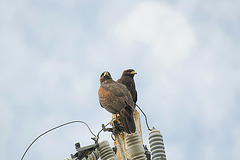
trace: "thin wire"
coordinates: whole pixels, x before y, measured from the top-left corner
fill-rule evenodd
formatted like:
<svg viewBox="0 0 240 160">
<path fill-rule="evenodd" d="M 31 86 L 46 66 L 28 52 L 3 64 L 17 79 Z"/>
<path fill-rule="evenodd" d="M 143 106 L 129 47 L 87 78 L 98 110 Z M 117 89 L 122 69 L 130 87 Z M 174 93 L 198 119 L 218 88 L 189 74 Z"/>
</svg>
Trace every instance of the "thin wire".
<svg viewBox="0 0 240 160">
<path fill-rule="evenodd" d="M 146 125 L 149 131 L 153 130 L 152 129 L 151 130 L 148 124 L 147 117 L 146 115 L 140 107 L 141 106 L 138 106 L 135 102 L 135 104 L 139 109 L 141 111 L 145 118 Z"/>
<path fill-rule="evenodd" d="M 95 137 L 99 138 L 99 134 L 103 131 L 103 127 L 98 133 L 96 137 L 95 135 Z M 114 118 L 112 120 L 107 123 L 104 127 L 105 127 L 110 124 L 110 123 Z"/>
<path fill-rule="evenodd" d="M 91 133 L 92 135 L 96 137 L 96 136 L 91 130 L 87 123 L 86 123 L 83 121 L 73 121 L 69 122 L 62 124 L 47 131 L 43 133 L 33 140 L 32 142 L 25 151 L 21 159 L 22 160 L 23 160 L 23 159 L 25 156 L 27 152 L 34 143 L 42 136 L 46 134 L 51 131 L 66 125 L 74 123 L 81 123 L 85 124 Z"/>
</svg>

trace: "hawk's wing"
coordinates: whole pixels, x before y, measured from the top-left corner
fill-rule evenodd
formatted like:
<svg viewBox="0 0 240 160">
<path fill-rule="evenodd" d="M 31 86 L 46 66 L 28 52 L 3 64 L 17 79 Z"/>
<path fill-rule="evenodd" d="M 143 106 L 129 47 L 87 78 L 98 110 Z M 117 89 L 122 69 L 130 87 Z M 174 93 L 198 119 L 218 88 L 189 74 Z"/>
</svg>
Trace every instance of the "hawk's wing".
<svg viewBox="0 0 240 160">
<path fill-rule="evenodd" d="M 137 99 L 137 92 L 135 87 L 135 83 L 133 79 L 134 78 L 132 78 L 128 76 L 123 76 L 115 82 L 120 83 L 124 85 L 125 85 L 130 92 L 134 102 L 136 103 Z"/>
<path fill-rule="evenodd" d="M 101 85 L 98 92 L 100 105 L 110 112 L 114 114 L 119 113 L 124 107 L 129 106 L 134 107 L 133 101 L 130 93 L 126 87 L 126 86 L 123 85 L 118 83 L 107 83 L 109 84 L 105 84 Z"/>
</svg>

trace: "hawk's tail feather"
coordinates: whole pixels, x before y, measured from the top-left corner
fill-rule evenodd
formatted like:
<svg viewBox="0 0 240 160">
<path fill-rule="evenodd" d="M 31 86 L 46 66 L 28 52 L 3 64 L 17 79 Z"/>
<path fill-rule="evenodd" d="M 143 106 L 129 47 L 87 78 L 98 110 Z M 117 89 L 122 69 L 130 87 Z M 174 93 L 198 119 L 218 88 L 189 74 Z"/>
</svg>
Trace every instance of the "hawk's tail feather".
<svg viewBox="0 0 240 160">
<path fill-rule="evenodd" d="M 131 107 L 129 106 L 126 107 L 120 111 L 120 120 L 123 126 L 125 132 L 129 133 L 130 134 L 135 132 L 136 130 L 135 121 L 134 123 L 133 115 L 133 111 Z"/>
</svg>

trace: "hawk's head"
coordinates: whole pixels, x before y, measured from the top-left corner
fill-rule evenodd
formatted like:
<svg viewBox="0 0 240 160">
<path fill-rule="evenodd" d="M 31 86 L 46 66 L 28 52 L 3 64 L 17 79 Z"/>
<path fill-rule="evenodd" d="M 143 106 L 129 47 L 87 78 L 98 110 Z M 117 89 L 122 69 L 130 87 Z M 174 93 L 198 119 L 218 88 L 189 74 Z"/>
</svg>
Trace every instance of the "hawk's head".
<svg viewBox="0 0 240 160">
<path fill-rule="evenodd" d="M 127 69 L 126 71 L 125 69 L 122 75 L 123 76 L 129 76 L 134 77 L 135 73 L 136 75 L 137 73 L 135 70 L 131 69 Z"/>
<path fill-rule="evenodd" d="M 111 74 L 107 71 L 105 71 L 101 74 L 100 79 L 100 83 L 102 83 L 107 80 L 110 79 L 112 79 Z"/>
</svg>

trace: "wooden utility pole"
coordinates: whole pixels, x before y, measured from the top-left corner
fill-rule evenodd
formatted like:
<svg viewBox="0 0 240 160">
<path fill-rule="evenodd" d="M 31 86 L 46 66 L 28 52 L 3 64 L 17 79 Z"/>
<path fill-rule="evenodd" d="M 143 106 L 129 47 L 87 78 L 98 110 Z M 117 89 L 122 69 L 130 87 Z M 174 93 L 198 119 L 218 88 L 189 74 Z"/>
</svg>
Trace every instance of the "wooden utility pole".
<svg viewBox="0 0 240 160">
<path fill-rule="evenodd" d="M 127 134 L 126 132 L 122 132 L 122 133 L 116 135 L 115 138 L 114 144 L 117 148 L 117 150 L 116 154 L 117 160 L 128 160 L 126 159 L 132 160 L 128 151 L 127 148 L 126 138 Z M 136 127 L 136 132 L 138 132 L 139 136 L 140 134 L 142 145 L 143 143 L 142 135 L 141 124 L 139 112 L 135 109 L 133 116 Z"/>
</svg>

